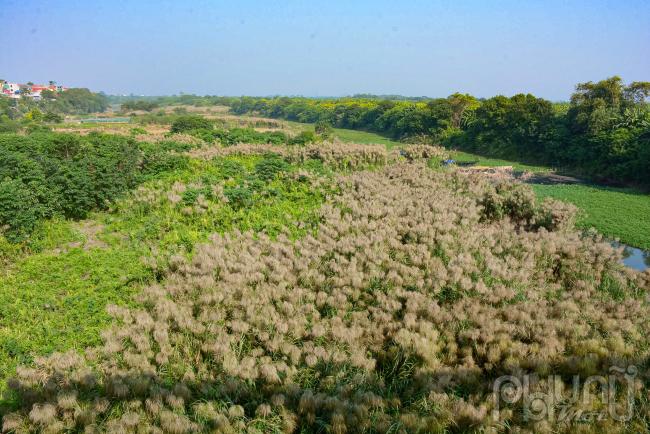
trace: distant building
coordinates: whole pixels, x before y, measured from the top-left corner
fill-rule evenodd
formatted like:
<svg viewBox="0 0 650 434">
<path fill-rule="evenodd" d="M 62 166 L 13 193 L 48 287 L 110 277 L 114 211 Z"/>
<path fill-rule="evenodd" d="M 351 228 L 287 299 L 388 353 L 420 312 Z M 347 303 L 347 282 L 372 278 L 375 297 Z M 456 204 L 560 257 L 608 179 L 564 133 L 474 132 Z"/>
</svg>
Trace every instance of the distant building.
<svg viewBox="0 0 650 434">
<path fill-rule="evenodd" d="M 4 82 L 2 84 L 2 95 L 7 96 L 13 98 L 20 98 L 20 86 L 18 83 Z"/>
<path fill-rule="evenodd" d="M 54 84 L 49 85 L 31 84 L 23 84 L 7 82 L 1 82 L 1 94 L 13 98 L 30 97 L 36 100 L 40 100 L 42 96 L 42 91 L 46 90 L 54 92 L 62 92 L 68 90 L 68 88 L 63 86 L 58 86 Z"/>
</svg>

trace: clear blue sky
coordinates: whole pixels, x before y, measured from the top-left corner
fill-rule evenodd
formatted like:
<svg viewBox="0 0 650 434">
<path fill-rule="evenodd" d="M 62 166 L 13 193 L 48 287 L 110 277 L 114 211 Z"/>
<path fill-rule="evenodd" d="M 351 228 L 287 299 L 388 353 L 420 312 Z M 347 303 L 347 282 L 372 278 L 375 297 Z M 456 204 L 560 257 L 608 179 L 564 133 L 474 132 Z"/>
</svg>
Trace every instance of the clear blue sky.
<svg viewBox="0 0 650 434">
<path fill-rule="evenodd" d="M 56 80 L 61 84 L 118 94 L 128 93 L 152 95 L 184 93 L 231 95 L 288 95 L 331 96 L 365 93 L 444 96 L 459 90 L 482 97 L 528 92 L 554 100 L 567 99 L 577 82 L 601 79 L 618 73 L 625 81 L 650 80 L 650 4 L 648 0 L 534 1 L 497 0 L 393 1 L 375 0 L 284 1 L 220 0 L 128 1 L 62 0 L 56 1 L 0 0 L 0 78 L 20 82 Z"/>
</svg>

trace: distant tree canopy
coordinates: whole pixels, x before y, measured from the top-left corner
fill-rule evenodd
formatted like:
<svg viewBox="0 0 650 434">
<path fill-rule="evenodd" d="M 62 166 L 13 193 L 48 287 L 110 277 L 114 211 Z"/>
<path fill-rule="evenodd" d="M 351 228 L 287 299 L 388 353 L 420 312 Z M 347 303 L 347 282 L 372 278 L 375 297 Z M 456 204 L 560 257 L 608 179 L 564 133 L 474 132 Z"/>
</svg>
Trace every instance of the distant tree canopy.
<svg viewBox="0 0 650 434">
<path fill-rule="evenodd" d="M 46 107 L 51 111 L 74 114 L 84 114 L 96 112 L 104 112 L 108 107 L 108 100 L 105 95 L 98 93 L 94 93 L 84 88 L 73 88 L 65 91 L 56 93 L 50 107 Z"/>
<path fill-rule="evenodd" d="M 382 99 L 369 95 L 362 95 L 358 98 L 323 99 L 282 97 L 264 98 L 245 97 L 220 99 L 219 103 L 229 105 L 235 114 L 255 113 L 265 116 L 312 123 L 325 123 L 335 127 L 374 131 L 404 140 L 427 140 L 490 156 L 521 159 L 571 168 L 584 175 L 611 182 L 634 183 L 650 186 L 650 110 L 646 101 L 650 93 L 650 82 L 635 82 L 625 85 L 620 77 L 616 76 L 595 83 L 591 82 L 578 84 L 569 103 L 556 103 L 528 94 L 521 94 L 510 97 L 497 96 L 481 101 L 470 95 L 456 93 L 447 98 L 425 99 Z"/>
<path fill-rule="evenodd" d="M 650 82 L 634 82 L 627 86 L 623 84 L 620 77 L 616 76 L 596 83 L 590 82 L 579 84 L 571 98 L 571 106 L 568 113 L 572 130 L 581 133 L 597 134 L 615 127 L 622 122 L 629 122 L 631 117 L 638 118 L 638 111 L 644 109 L 647 114 L 645 100 L 650 94 Z"/>
<path fill-rule="evenodd" d="M 91 92 L 87 89 L 79 88 L 72 88 L 62 92 L 58 92 L 46 90 L 41 91 L 41 101 L 36 101 L 31 98 L 12 99 L 0 97 L 0 116 L 5 115 L 11 118 L 18 118 L 34 108 L 37 108 L 43 112 L 47 112 L 67 114 L 85 114 L 105 111 L 108 106 L 108 99 L 105 95 Z"/>
<path fill-rule="evenodd" d="M 154 101 L 142 100 L 130 100 L 121 104 L 122 110 L 136 110 L 151 111 L 159 107 L 158 103 Z"/>
</svg>

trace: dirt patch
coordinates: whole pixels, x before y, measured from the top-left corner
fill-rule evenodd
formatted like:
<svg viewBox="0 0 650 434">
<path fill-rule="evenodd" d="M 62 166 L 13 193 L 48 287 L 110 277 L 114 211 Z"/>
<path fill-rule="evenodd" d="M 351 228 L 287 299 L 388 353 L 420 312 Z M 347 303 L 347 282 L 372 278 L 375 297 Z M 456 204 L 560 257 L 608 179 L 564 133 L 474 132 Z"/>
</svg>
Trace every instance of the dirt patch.
<svg viewBox="0 0 650 434">
<path fill-rule="evenodd" d="M 471 166 L 469 167 L 459 167 L 458 171 L 462 173 L 473 174 L 480 174 L 496 181 L 507 181 L 511 180 L 518 181 L 530 184 L 544 184 L 548 185 L 567 184 L 583 184 L 584 181 L 574 177 L 557 174 L 553 172 L 541 173 L 534 173 L 526 171 L 517 171 L 511 166 L 498 166 L 494 167 L 480 166 Z"/>
<path fill-rule="evenodd" d="M 85 241 L 83 245 L 84 250 L 89 250 L 93 248 L 98 248 L 103 249 L 108 247 L 108 245 L 98 237 L 102 233 L 104 229 L 104 225 L 92 220 L 79 221 L 75 228 L 85 236 Z"/>
<path fill-rule="evenodd" d="M 519 179 L 526 183 L 533 184 L 543 184 L 547 185 L 566 184 L 583 184 L 584 181 L 574 177 L 556 174 L 554 173 L 539 173 L 523 172 Z"/>
</svg>

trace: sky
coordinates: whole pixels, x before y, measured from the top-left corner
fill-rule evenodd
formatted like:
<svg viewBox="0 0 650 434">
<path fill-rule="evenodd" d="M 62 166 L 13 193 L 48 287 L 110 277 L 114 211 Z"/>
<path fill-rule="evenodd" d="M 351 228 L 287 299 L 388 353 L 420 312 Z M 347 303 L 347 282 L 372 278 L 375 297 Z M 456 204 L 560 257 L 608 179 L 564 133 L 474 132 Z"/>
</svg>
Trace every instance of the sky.
<svg viewBox="0 0 650 434">
<path fill-rule="evenodd" d="M 272 1 L 235 0 L 77 1 L 0 0 L 0 78 L 18 82 L 55 80 L 60 84 L 114 94 L 161 95 L 169 94 L 342 96 L 363 93 L 442 97 L 457 91 L 483 97 L 529 93 L 555 101 L 568 99 L 576 84 L 619 75 L 626 81 L 650 81 L 650 1 L 471 0 L 409 1 L 384 0 Z"/>
</svg>

